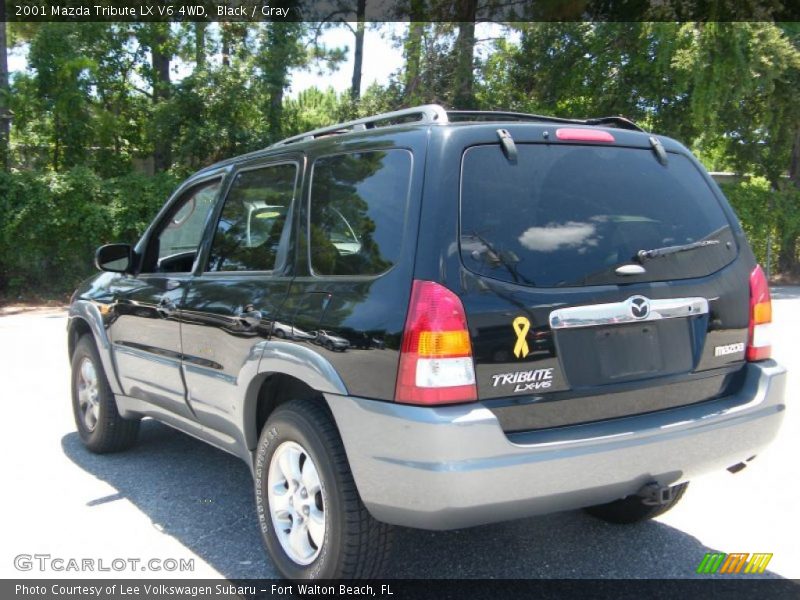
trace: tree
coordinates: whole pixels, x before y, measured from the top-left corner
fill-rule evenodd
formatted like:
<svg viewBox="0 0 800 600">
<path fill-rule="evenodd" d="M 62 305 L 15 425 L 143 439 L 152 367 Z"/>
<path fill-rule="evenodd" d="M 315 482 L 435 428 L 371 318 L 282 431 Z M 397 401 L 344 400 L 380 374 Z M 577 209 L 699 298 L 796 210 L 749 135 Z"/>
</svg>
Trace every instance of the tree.
<svg viewBox="0 0 800 600">
<path fill-rule="evenodd" d="M 49 135 L 51 142 L 51 161 L 55 170 L 85 162 L 91 141 L 90 89 L 94 64 L 85 51 L 85 36 L 90 34 L 89 27 L 72 23 L 43 23 L 31 43 L 29 54 L 29 63 L 36 73 L 36 91 L 49 118 Z M 91 24 L 91 29 L 98 30 L 102 24 Z"/>
<path fill-rule="evenodd" d="M 320 43 L 316 35 L 311 35 L 311 31 L 320 31 L 321 24 L 293 22 L 272 22 L 262 26 L 258 48 L 253 57 L 253 63 L 257 72 L 257 80 L 261 88 L 265 101 L 263 112 L 267 117 L 268 132 L 267 137 L 271 140 L 279 139 L 284 133 L 282 115 L 285 93 L 291 82 L 291 70 L 296 69 L 306 69 L 314 65 L 319 66 L 320 74 L 325 69 L 334 69 L 346 58 L 343 49 L 326 47 Z"/>
<path fill-rule="evenodd" d="M 363 61 L 363 53 L 365 29 L 366 0 L 357 0 L 357 25 L 354 33 L 355 37 L 354 62 L 351 89 L 351 97 L 354 103 L 360 99 Z"/>
<path fill-rule="evenodd" d="M 796 188 L 800 188 L 800 121 L 795 113 L 794 118 L 792 144 L 788 174 L 790 180 Z M 790 41 L 795 51 L 800 53 L 800 23 L 780 23 L 778 24 L 786 38 Z M 797 90 L 798 69 L 791 70 L 792 86 Z M 797 106 L 794 101 L 791 106 Z"/>
<path fill-rule="evenodd" d="M 150 83 L 152 104 L 156 115 L 151 132 L 153 148 L 153 159 L 154 167 L 157 172 L 166 170 L 172 165 L 171 150 L 171 130 L 168 116 L 159 111 L 169 98 L 171 93 L 170 65 L 175 51 L 175 40 L 169 23 L 162 23 L 154 22 L 140 25 L 138 32 L 139 43 L 150 51 L 150 66 L 145 71 L 146 79 Z"/>
<path fill-rule="evenodd" d="M 202 21 L 194 22 L 195 44 L 195 63 L 197 68 L 200 69 L 204 67 L 206 63 L 206 35 L 207 23 Z"/>
<path fill-rule="evenodd" d="M 2 3 L 0 10 L 0 168 L 7 170 L 9 161 L 10 125 L 10 115 L 8 111 L 8 94 L 9 92 L 8 81 L 7 47 L 5 13 L 5 3 Z"/>
<path fill-rule="evenodd" d="M 800 107 L 794 99 L 800 80 L 800 55 L 796 43 L 795 28 L 766 23 L 533 23 L 520 26 L 520 46 L 500 42 L 484 69 L 478 98 L 485 103 L 503 99 L 516 109 L 579 117 L 621 114 L 632 118 L 646 127 L 689 142 L 711 168 L 733 168 L 744 174 L 766 177 L 776 192 L 782 189 L 786 174 L 796 183 L 800 145 Z M 797 241 L 800 234 L 798 219 L 783 219 L 774 225 L 781 242 L 779 269 L 788 272 L 800 270 Z"/>
<path fill-rule="evenodd" d="M 284 94 L 290 83 L 290 70 L 307 64 L 307 56 L 302 40 L 307 28 L 305 23 L 272 22 L 263 25 L 260 38 L 260 46 L 253 60 L 259 71 L 258 78 L 263 90 L 265 101 L 262 112 L 266 117 L 269 139 L 274 140 L 281 138 L 283 128 L 281 120 Z"/>
<path fill-rule="evenodd" d="M 422 50 L 424 29 L 423 0 L 410 0 L 409 13 L 410 20 L 408 32 L 404 44 L 405 67 L 404 88 L 404 94 L 407 104 L 412 105 L 417 104 L 420 95 Z"/>
<path fill-rule="evenodd" d="M 210 64 L 204 69 L 196 71 L 175 85 L 171 96 L 164 109 L 171 119 L 173 155 L 175 163 L 189 169 L 196 169 L 206 164 L 257 149 L 266 145 L 264 141 L 265 124 L 261 111 L 252 109 L 263 104 L 264 98 L 259 87 L 251 82 L 251 66 L 249 62 L 235 59 L 232 64 L 220 66 Z"/>
<path fill-rule="evenodd" d="M 475 23 L 477 12 L 477 0 L 457 0 L 456 15 L 458 22 L 458 35 L 454 45 L 455 63 L 455 69 L 453 83 L 453 104 L 456 108 L 467 109 L 476 109 L 476 101 L 473 88 L 475 64 L 474 60 L 475 44 Z"/>
<path fill-rule="evenodd" d="M 232 22 L 224 21 L 219 23 L 221 43 L 222 65 L 226 67 L 230 66 L 233 58 L 243 58 L 247 45 L 248 37 L 251 31 L 252 27 L 249 23 L 243 22 Z"/>
</svg>

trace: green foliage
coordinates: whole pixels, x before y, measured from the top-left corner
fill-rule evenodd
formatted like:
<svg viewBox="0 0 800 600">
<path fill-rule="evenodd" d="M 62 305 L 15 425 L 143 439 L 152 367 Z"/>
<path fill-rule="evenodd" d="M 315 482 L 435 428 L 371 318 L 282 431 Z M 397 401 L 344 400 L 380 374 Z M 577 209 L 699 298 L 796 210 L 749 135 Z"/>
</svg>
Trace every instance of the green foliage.
<svg viewBox="0 0 800 600">
<path fill-rule="evenodd" d="M 698 145 L 703 148 L 720 147 L 737 171 L 766 177 L 774 187 L 778 187 L 781 176 L 786 173 L 796 132 L 800 126 L 800 106 L 796 101 L 796 91 L 800 83 L 800 52 L 778 25 L 767 23 L 708 23 L 696 28 L 695 54 L 692 61 L 691 110 L 699 131 Z"/>
<path fill-rule="evenodd" d="M 77 167 L 63 173 L 0 173 L 0 289 L 12 294 L 34 290 L 40 293 L 66 293 L 93 270 L 93 255 L 97 246 L 114 241 L 135 242 L 177 183 L 174 176 L 165 173 L 155 177 L 132 174 L 105 180 L 84 167 Z"/>
<path fill-rule="evenodd" d="M 348 92 L 338 95 L 332 88 L 322 91 L 316 88 L 310 88 L 299 93 L 296 98 L 285 99 L 283 107 L 283 124 L 284 132 L 288 135 L 298 134 L 351 118 L 349 112 L 352 108 Z"/>
<path fill-rule="evenodd" d="M 482 69 L 477 96 L 483 108 L 505 108 L 563 116 L 583 117 L 621 114 L 638 122 L 647 129 L 679 139 L 692 148 L 711 170 L 726 170 L 766 179 L 772 189 L 800 188 L 800 105 L 795 98 L 800 83 L 800 29 L 796 24 L 754 23 L 597 23 L 566 22 L 518 24 L 519 44 L 500 39 Z M 792 220 L 800 211 L 797 193 L 786 189 L 775 196 L 782 220 L 772 227 L 778 259 L 774 264 L 783 272 L 800 273 L 798 254 L 798 232 Z M 755 207 L 761 179 L 755 179 L 736 194 L 743 207 L 742 216 L 756 244 L 765 249 L 767 226 Z"/>
<path fill-rule="evenodd" d="M 257 108 L 260 96 L 245 69 L 232 67 L 224 68 L 214 67 L 195 72 L 176 85 L 171 98 L 157 109 L 155 118 L 156 128 L 161 123 L 167 124 L 175 133 L 173 140 L 174 162 L 192 169 L 265 146 L 266 120 Z"/>
<path fill-rule="evenodd" d="M 82 23 L 41 23 L 29 32 L 31 36 L 28 59 L 31 72 L 13 78 L 11 98 L 15 116 L 13 132 L 15 144 L 26 149 L 39 148 L 44 152 L 34 152 L 26 164 L 37 166 L 45 161 L 56 170 L 77 165 L 90 165 L 106 176 L 129 171 L 133 151 L 141 145 L 145 119 L 144 108 L 146 104 L 134 91 L 133 75 L 142 57 L 131 49 L 130 34 L 124 24 Z"/>
<path fill-rule="evenodd" d="M 285 124 L 282 115 L 284 94 L 291 82 L 291 70 L 317 67 L 320 74 L 337 67 L 344 59 L 344 49 L 321 46 L 307 23 L 240 23 L 173 25 L 162 23 L 42 23 L 29 27 L 12 27 L 11 43 L 28 43 L 28 71 L 12 77 L 10 100 L 15 115 L 12 130 L 13 164 L 23 168 L 50 168 L 57 171 L 84 164 L 107 178 L 129 172 L 137 159 L 153 159 L 157 171 L 176 165 L 192 168 L 229 156 L 264 146 L 284 135 Z M 176 58 L 196 63 L 191 74 L 174 81 Z M 218 49 L 222 54 L 222 64 L 212 58 Z"/>
<path fill-rule="evenodd" d="M 739 217 L 746 234 L 759 263 L 766 265 L 768 241 L 771 247 L 772 261 L 772 271 L 775 272 L 783 248 L 796 248 L 797 241 L 800 237 L 800 212 L 797 208 L 800 204 L 800 190 L 791 186 L 775 192 L 765 177 L 754 177 L 746 181 L 734 184 L 723 184 L 721 188 Z"/>
<path fill-rule="evenodd" d="M 409 0 L 398 9 L 413 23 L 395 41 L 407 64 L 386 82 L 369 86 L 358 101 L 321 85 L 288 98 L 293 69 L 315 70 L 321 77 L 341 64 L 345 51 L 320 45 L 317 33 L 333 23 L 222 23 L 170 25 L 150 23 L 9 23 L 9 44 L 28 44 L 28 71 L 14 74 L 7 99 L 14 116 L 11 132 L 12 167 L 31 171 L 0 175 L 0 288 L 63 290 L 88 271 L 94 247 L 103 240 L 134 240 L 167 196 L 177 177 L 216 161 L 264 147 L 277 139 L 344 120 L 429 102 L 580 117 L 623 114 L 658 133 L 675 137 L 690 147 L 710 170 L 734 171 L 750 179 L 727 189 L 762 262 L 769 234 L 777 270 L 800 273 L 800 106 L 795 97 L 800 84 L 800 25 L 795 23 L 557 22 L 508 24 L 493 43 L 473 39 L 469 24 L 452 23 L 453 14 L 433 12 L 440 17 L 424 23 L 425 1 Z M 152 178 L 130 172 L 150 166 L 172 171 Z M 466 16 L 474 1 L 460 3 Z"/>
</svg>

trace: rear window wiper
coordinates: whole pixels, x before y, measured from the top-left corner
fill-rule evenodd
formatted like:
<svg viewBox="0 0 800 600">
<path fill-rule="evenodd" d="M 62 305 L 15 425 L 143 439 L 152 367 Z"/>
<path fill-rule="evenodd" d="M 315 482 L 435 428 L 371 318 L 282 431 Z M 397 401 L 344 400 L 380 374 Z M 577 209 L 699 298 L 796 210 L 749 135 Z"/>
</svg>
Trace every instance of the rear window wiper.
<svg viewBox="0 0 800 600">
<path fill-rule="evenodd" d="M 639 250 L 635 256 L 640 262 L 671 255 L 683 252 L 720 244 L 719 240 L 703 240 L 681 245 L 669 246 L 646 250 Z"/>
</svg>

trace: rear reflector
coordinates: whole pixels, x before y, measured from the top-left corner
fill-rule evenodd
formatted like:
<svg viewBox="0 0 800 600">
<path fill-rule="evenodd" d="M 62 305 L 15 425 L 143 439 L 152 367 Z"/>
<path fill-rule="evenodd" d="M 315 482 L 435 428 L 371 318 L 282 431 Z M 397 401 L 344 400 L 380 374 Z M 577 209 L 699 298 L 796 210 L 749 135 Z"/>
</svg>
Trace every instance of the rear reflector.
<svg viewBox="0 0 800 600">
<path fill-rule="evenodd" d="M 772 318 L 771 301 L 767 279 L 761 267 L 757 265 L 750 275 L 750 308 L 749 339 L 746 354 L 747 361 L 756 361 L 771 358 L 771 334 L 770 330 Z"/>
<path fill-rule="evenodd" d="M 452 291 L 434 282 L 416 280 L 413 284 L 410 304 L 402 341 L 395 397 L 397 402 L 428 405 L 476 401 L 477 397 L 470 339 L 463 306 L 460 300 Z"/>
<path fill-rule="evenodd" d="M 574 141 L 615 142 L 615 139 L 611 133 L 601 130 L 581 128 L 560 128 L 556 130 L 556 136 L 558 140 Z"/>
</svg>

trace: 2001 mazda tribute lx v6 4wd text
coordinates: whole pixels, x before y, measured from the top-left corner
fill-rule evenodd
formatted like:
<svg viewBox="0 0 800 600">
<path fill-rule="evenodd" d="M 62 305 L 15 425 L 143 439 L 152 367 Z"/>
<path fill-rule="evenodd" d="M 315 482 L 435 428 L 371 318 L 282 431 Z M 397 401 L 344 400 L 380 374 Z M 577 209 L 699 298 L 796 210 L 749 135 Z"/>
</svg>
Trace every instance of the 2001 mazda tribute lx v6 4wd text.
<svg viewBox="0 0 800 600">
<path fill-rule="evenodd" d="M 660 515 L 679 501 L 691 479 L 710 470 L 742 468 L 774 438 L 783 416 L 785 370 L 769 358 L 769 289 L 734 214 L 716 184 L 686 148 L 669 138 L 651 135 L 621 117 L 573 120 L 514 113 L 451 111 L 429 105 L 344 123 L 284 140 L 266 149 L 202 169 L 178 188 L 136 245 L 110 244 L 96 251 L 100 273 L 80 286 L 71 303 L 68 336 L 75 418 L 82 441 L 94 452 L 119 451 L 134 444 L 140 418 L 150 416 L 244 459 L 254 474 L 257 515 L 266 548 L 280 573 L 289 578 L 372 577 L 387 565 L 393 524 L 426 529 L 450 529 L 581 507 L 607 522 L 630 523 Z"/>
</svg>

